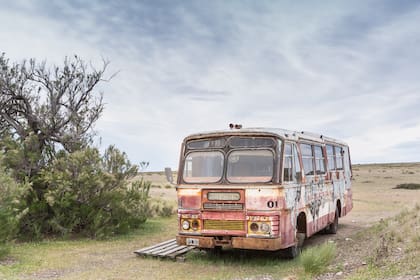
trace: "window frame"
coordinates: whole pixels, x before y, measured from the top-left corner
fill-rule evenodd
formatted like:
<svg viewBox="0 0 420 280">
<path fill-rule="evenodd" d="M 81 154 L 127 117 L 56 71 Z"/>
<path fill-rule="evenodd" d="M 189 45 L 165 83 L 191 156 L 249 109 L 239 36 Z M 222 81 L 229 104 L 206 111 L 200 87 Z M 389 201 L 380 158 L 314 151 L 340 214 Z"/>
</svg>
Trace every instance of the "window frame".
<svg viewBox="0 0 420 280">
<path fill-rule="evenodd" d="M 280 169 L 282 165 L 282 150 L 284 139 L 273 135 L 220 135 L 214 136 L 213 136 L 188 139 L 189 138 L 184 139 L 182 147 L 178 180 L 179 184 L 185 184 L 192 185 L 196 184 L 209 185 L 237 185 L 239 184 L 246 185 L 258 183 L 263 184 L 279 184 L 281 179 Z M 249 151 L 254 150 L 262 150 L 269 150 L 273 155 L 273 172 L 269 181 L 265 182 L 231 182 L 227 180 L 227 160 L 230 153 L 239 150 L 245 150 Z M 184 180 L 184 174 L 186 167 L 187 157 L 193 152 L 210 152 L 213 151 L 218 151 L 222 153 L 224 157 L 223 164 L 223 177 L 216 182 L 208 182 L 192 183 L 191 180 Z M 252 145 L 245 147 L 230 146 L 230 141 L 233 137 L 257 139 L 257 143 L 259 138 L 268 138 L 271 142 L 265 142 L 267 145 L 256 146 Z M 193 142 L 213 139 L 214 138 L 224 140 L 225 146 L 219 148 L 213 147 L 208 147 L 204 148 L 200 147 L 192 147 L 187 144 Z"/>
</svg>

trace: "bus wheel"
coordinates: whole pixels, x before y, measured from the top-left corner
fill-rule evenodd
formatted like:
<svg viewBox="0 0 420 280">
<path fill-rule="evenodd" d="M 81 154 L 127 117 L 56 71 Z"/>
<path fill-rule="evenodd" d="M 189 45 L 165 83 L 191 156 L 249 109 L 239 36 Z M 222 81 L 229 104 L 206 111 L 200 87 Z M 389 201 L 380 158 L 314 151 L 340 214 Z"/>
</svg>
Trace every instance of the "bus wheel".
<svg viewBox="0 0 420 280">
<path fill-rule="evenodd" d="M 336 234 L 338 229 L 338 215 L 339 217 L 338 209 L 336 209 L 335 214 L 334 220 L 332 224 L 329 225 L 326 229 L 326 233 L 332 234 Z"/>
<path fill-rule="evenodd" d="M 284 249 L 284 256 L 289 259 L 293 259 L 297 257 L 299 255 L 300 251 L 300 250 L 296 244 L 295 246 L 294 246 Z"/>
<path fill-rule="evenodd" d="M 303 244 L 306 234 L 304 233 L 299 233 L 298 231 L 296 238 L 297 236 L 297 240 L 295 245 L 288 248 L 284 249 L 284 256 L 287 258 L 292 259 L 296 258 L 300 254 L 302 250 Z"/>
</svg>

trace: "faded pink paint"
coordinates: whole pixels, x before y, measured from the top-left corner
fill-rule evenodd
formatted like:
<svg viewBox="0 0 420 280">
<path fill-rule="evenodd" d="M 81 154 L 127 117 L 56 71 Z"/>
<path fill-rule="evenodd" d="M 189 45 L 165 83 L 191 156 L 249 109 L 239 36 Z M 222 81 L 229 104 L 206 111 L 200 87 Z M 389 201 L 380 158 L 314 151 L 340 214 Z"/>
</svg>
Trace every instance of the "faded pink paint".
<svg viewBox="0 0 420 280">
<path fill-rule="evenodd" d="M 200 196 L 194 195 L 182 195 L 184 196 L 179 196 L 178 200 L 182 200 L 181 201 L 182 208 L 187 209 L 200 209 L 201 207 L 201 200 Z"/>
</svg>

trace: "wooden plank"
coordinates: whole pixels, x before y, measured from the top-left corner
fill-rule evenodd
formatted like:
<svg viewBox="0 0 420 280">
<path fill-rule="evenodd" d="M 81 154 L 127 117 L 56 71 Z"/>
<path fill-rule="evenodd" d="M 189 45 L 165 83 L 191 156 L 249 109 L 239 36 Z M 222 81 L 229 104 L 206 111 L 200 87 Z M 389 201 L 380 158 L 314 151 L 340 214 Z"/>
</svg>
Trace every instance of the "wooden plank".
<svg viewBox="0 0 420 280">
<path fill-rule="evenodd" d="M 194 246 L 191 246 L 187 247 L 181 250 L 169 255 L 166 256 L 170 258 L 175 258 L 180 255 L 183 254 L 184 254 L 191 250 L 195 248 Z"/>
<path fill-rule="evenodd" d="M 146 251 L 153 249 L 157 247 L 164 246 L 168 244 L 170 244 L 174 242 L 176 242 L 176 240 L 174 239 L 172 239 L 170 240 L 156 244 L 152 246 L 147 247 L 137 250 L 136 252 L 140 253 Z"/>
<path fill-rule="evenodd" d="M 148 254 L 158 254 L 162 252 L 164 252 L 168 250 L 172 250 L 171 249 L 179 247 L 180 246 L 176 244 L 172 244 L 171 246 L 160 247 L 153 250 L 147 251 Z"/>
<path fill-rule="evenodd" d="M 135 253 L 140 254 L 148 250 L 153 249 L 157 247 L 167 245 L 165 244 L 173 243 L 175 241 L 176 243 L 176 239 L 172 239 L 158 244 L 155 244 L 155 245 L 143 248 L 136 251 L 135 252 Z"/>
<path fill-rule="evenodd" d="M 178 246 L 178 243 L 177 245 L 174 241 L 174 243 L 163 245 L 165 246 L 160 246 L 146 251 L 147 254 L 153 254 L 157 252 L 165 251 L 166 250 L 171 249 Z"/>
<path fill-rule="evenodd" d="M 185 248 L 186 247 L 188 246 L 182 245 L 180 246 L 178 246 L 169 250 L 167 250 L 157 255 L 161 256 L 165 256 L 180 250 Z"/>
<path fill-rule="evenodd" d="M 141 256 L 151 256 L 163 258 L 169 258 L 175 260 L 176 257 L 182 255 L 195 248 L 195 246 L 177 245 L 175 238 L 167 241 L 140 249 L 134 252 L 135 253 Z"/>
<path fill-rule="evenodd" d="M 174 242 L 172 243 L 170 243 L 158 246 L 158 245 L 152 248 L 145 251 L 143 252 L 149 253 L 153 253 L 154 251 L 158 251 L 166 248 L 174 246 L 179 246 Z"/>
</svg>

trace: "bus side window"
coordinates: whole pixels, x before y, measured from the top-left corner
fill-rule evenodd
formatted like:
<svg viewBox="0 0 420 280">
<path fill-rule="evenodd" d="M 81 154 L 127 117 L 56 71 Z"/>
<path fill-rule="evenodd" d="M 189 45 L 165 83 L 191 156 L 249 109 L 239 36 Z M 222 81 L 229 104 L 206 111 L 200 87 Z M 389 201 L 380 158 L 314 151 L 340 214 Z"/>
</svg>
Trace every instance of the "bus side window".
<svg viewBox="0 0 420 280">
<path fill-rule="evenodd" d="M 320 146 L 315 145 L 314 147 L 315 161 L 316 174 L 318 175 L 322 175 L 326 172 L 324 155 L 323 154 L 322 147 Z"/>
<path fill-rule="evenodd" d="M 302 155 L 302 159 L 305 175 L 312 176 L 310 175 L 314 175 L 314 158 L 312 152 L 312 146 L 309 144 L 300 144 L 301 151 Z"/>
<path fill-rule="evenodd" d="M 342 148 L 337 146 L 335 146 L 335 152 L 336 168 L 338 170 L 342 170 L 343 168 L 343 155 Z"/>
<path fill-rule="evenodd" d="M 349 152 L 349 148 L 348 147 L 344 147 L 343 149 L 344 155 L 343 154 L 344 164 L 344 168 L 346 173 L 351 179 L 352 175 L 351 164 Z"/>
<path fill-rule="evenodd" d="M 329 171 L 334 171 L 336 169 L 335 164 L 334 150 L 333 146 L 329 145 L 326 145 L 327 159 L 328 163 L 328 167 Z"/>
<path fill-rule="evenodd" d="M 284 150 L 284 160 L 283 177 L 285 182 L 288 181 L 293 181 L 293 162 L 292 145 L 289 143 L 285 143 Z"/>
<path fill-rule="evenodd" d="M 295 179 L 299 184 L 301 181 L 302 177 L 302 173 L 300 164 L 299 157 L 296 145 L 293 145 L 294 160 L 295 168 Z"/>
</svg>

